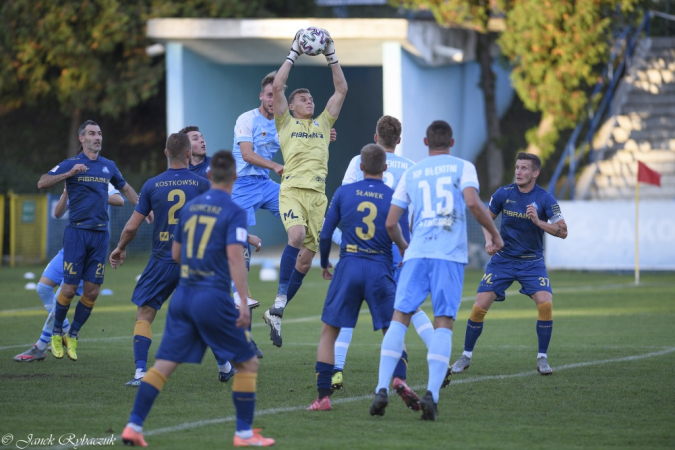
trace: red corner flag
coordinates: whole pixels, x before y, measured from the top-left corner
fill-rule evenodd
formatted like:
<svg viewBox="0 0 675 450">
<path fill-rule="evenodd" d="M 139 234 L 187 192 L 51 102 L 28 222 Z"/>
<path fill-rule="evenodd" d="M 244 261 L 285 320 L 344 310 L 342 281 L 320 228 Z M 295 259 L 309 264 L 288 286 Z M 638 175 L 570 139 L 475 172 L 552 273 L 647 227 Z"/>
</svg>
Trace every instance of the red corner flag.
<svg viewBox="0 0 675 450">
<path fill-rule="evenodd" d="M 637 181 L 655 185 L 657 186 L 661 186 L 660 182 L 661 174 L 651 169 L 646 165 L 640 161 L 638 161 L 638 170 Z"/>
</svg>

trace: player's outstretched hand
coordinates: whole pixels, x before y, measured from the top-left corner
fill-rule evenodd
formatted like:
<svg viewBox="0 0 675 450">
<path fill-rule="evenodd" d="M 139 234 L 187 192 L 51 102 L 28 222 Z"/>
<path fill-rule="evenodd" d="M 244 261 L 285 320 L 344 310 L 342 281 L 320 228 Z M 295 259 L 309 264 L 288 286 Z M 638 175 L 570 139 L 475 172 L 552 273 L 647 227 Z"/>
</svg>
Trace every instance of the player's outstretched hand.
<svg viewBox="0 0 675 450">
<path fill-rule="evenodd" d="M 260 252 L 259 251 L 262 245 L 262 242 L 260 238 L 254 235 L 250 234 L 248 236 L 248 243 L 256 247 L 256 252 Z"/>
<path fill-rule="evenodd" d="M 284 166 L 280 164 L 276 163 L 274 163 L 274 172 L 277 173 L 278 176 L 282 176 L 284 168 Z"/>
<path fill-rule="evenodd" d="M 248 329 L 250 322 L 251 317 L 250 316 L 250 312 L 249 308 L 245 307 L 243 308 L 238 308 L 239 313 L 239 317 L 237 319 L 235 323 L 238 328 L 241 328 Z"/>
<path fill-rule="evenodd" d="M 326 48 L 324 52 L 324 55 L 329 66 L 333 65 L 338 63 L 338 61 L 335 51 L 334 41 L 327 29 L 323 29 L 325 34 L 327 43 Z"/>
<path fill-rule="evenodd" d="M 293 40 L 291 48 L 288 55 L 286 59 L 292 64 L 296 61 L 297 57 L 301 55 L 302 51 L 301 47 L 299 43 L 299 38 L 304 30 L 300 29 L 296 34 Z"/>
<path fill-rule="evenodd" d="M 331 128 L 330 133 L 330 141 L 331 143 L 336 141 L 337 138 L 337 134 L 335 129 L 333 128 Z"/>
<path fill-rule="evenodd" d="M 326 268 L 322 268 L 322 277 L 326 280 L 332 280 L 332 274 L 329 269 L 333 268 L 333 266 L 329 261 L 328 267 Z"/>
<path fill-rule="evenodd" d="M 119 248 L 115 248 L 111 254 L 109 258 L 110 263 L 114 270 L 118 267 L 116 266 L 122 266 L 126 258 L 126 250 L 120 250 Z"/>
</svg>

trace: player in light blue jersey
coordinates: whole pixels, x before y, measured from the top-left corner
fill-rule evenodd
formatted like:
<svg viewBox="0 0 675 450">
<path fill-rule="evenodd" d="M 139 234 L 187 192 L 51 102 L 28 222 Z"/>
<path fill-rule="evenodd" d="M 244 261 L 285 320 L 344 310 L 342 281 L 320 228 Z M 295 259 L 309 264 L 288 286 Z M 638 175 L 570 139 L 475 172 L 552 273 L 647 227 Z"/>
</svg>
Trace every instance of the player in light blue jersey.
<svg viewBox="0 0 675 450">
<path fill-rule="evenodd" d="M 378 120 L 374 137 L 375 142 L 384 148 L 386 153 L 387 167 L 383 175 L 383 182 L 391 188 L 395 189 L 406 170 L 415 163 L 394 153 L 397 145 L 400 143 L 402 128 L 400 121 L 394 117 L 386 115 Z M 332 380 L 332 389 L 343 389 L 343 370 L 348 350 L 353 334 L 353 328 L 342 327 L 335 345 L 335 361 L 334 374 Z M 428 347 L 433 331 L 433 325 L 424 311 L 420 310 L 411 317 L 413 323 L 419 335 Z M 363 173 L 360 169 L 361 156 L 357 155 L 350 162 L 342 182 L 343 185 L 363 180 Z M 402 259 L 398 247 L 394 243 L 392 249 L 394 269 L 394 278 L 396 282 L 400 273 L 399 266 Z M 399 221 L 405 241 L 410 241 L 410 236 L 407 209 Z M 333 240 L 340 245 L 338 236 L 342 234 L 337 228 L 333 235 Z M 407 355 L 404 350 L 403 360 L 407 361 Z"/>
<path fill-rule="evenodd" d="M 64 232 L 64 262 L 63 266 L 64 284 L 54 309 L 55 318 L 51 344 L 53 355 L 59 359 L 64 358 L 64 343 L 68 357 L 73 361 L 77 360 L 77 339 L 81 328 L 90 316 L 104 279 L 105 262 L 109 241 L 107 204 L 108 200 L 108 183 L 112 183 L 134 206 L 138 201 L 138 196 L 134 190 L 124 179 L 113 161 L 100 156 L 103 138 L 99 125 L 88 119 L 78 129 L 79 139 L 82 145 L 82 152 L 73 158 L 64 161 L 42 176 L 38 182 L 38 188 L 45 189 L 65 180 L 69 197 L 69 223 Z M 73 321 L 67 335 L 63 335 L 63 324 L 80 280 L 84 280 L 83 293 L 77 305 Z"/>
<path fill-rule="evenodd" d="M 503 241 L 478 195 L 479 186 L 475 168 L 472 163 L 450 155 L 450 149 L 454 144 L 451 125 L 443 121 L 434 121 L 427 129 L 424 143 L 429 147 L 429 156 L 406 171 L 395 191 L 386 224 L 391 238 L 398 246 L 404 258 L 396 294 L 394 315 L 389 329 L 382 342 L 378 383 L 375 398 L 370 410 L 371 415 L 383 415 L 388 402 L 388 392 L 393 372 L 402 353 L 404 340 L 412 315 L 430 294 L 435 318 L 434 323 L 435 328 L 427 354 L 429 373 L 426 393 L 420 402 L 423 420 L 435 420 L 440 389 L 445 377 L 451 351 L 453 323 L 458 311 L 462 292 L 464 268 L 468 261 L 466 228 L 467 208 L 492 237 L 493 247 L 498 250 L 503 246 Z M 398 222 L 409 205 L 413 211 L 412 237 L 409 244 L 404 239 Z"/>
<path fill-rule="evenodd" d="M 148 354 L 152 341 L 151 326 L 159 310 L 175 290 L 179 280 L 179 266 L 171 257 L 171 245 L 174 237 L 178 230 L 178 215 L 186 202 L 209 190 L 209 181 L 188 170 L 190 147 L 190 141 L 187 135 L 179 132 L 169 135 L 164 152 L 169 161 L 169 169 L 157 176 L 149 179 L 142 187 L 139 202 L 123 230 L 118 243 L 109 258 L 111 265 L 114 269 L 123 264 L 126 258 L 126 249 L 137 233 L 140 226 L 152 210 L 154 214 L 153 239 L 153 249 L 147 265 L 142 274 L 134 290 L 131 301 L 138 307 L 133 338 L 134 359 L 136 366 L 135 376 L 125 385 L 137 387 L 146 373 Z"/>
<path fill-rule="evenodd" d="M 207 155 L 206 148 L 206 142 L 202 134 L 197 126 L 187 126 L 182 129 L 179 132 L 187 135 L 190 141 L 191 147 L 190 159 L 188 168 L 191 172 L 208 180 L 208 173 L 210 169 L 210 161 L 211 157 Z"/>
<path fill-rule="evenodd" d="M 493 255 L 479 284 L 477 297 L 467 324 L 463 354 L 450 368 L 450 373 L 460 373 L 469 368 L 475 344 L 482 331 L 484 318 L 494 301 L 505 301 L 505 290 L 516 280 L 521 284 L 521 293 L 532 298 L 539 310 L 536 330 L 538 338 L 537 371 L 544 376 L 554 372 L 548 363 L 547 352 L 552 333 L 552 291 L 543 256 L 543 233 L 564 239 L 569 235 L 559 205 L 553 196 L 535 183 L 541 168 L 541 161 L 537 155 L 521 152 L 517 156 L 515 171 L 516 182 L 499 188 L 490 199 L 489 211 L 493 219 L 502 214 L 501 232 L 505 246 L 498 252 L 493 251 L 491 238 L 486 234 L 486 250 Z"/>
<path fill-rule="evenodd" d="M 29 350 L 17 355 L 13 359 L 19 362 L 25 362 L 40 361 L 45 359 L 48 346 L 51 340 L 55 318 L 53 310 L 58 296 L 61 291 L 60 286 L 55 295 L 54 288 L 61 285 L 63 281 L 63 247 L 50 261 L 39 280 L 36 291 L 49 315 L 44 324 L 40 338 Z M 68 208 L 68 197 L 67 190 L 65 188 L 54 209 L 54 217 L 58 219 L 64 216 Z M 123 206 L 124 200 L 118 191 L 109 183 L 108 188 L 108 204 L 114 206 Z M 66 335 L 71 327 L 67 318 L 63 322 L 63 331 Z M 82 296 L 83 281 L 81 280 L 76 291 L 77 296 Z"/>
</svg>

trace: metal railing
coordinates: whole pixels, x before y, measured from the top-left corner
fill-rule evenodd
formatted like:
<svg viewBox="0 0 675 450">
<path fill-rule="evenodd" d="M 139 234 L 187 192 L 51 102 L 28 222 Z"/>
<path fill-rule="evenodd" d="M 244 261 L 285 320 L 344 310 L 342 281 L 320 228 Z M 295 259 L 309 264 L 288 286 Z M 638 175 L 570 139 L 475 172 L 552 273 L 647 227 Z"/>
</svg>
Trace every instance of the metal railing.
<svg viewBox="0 0 675 450">
<path fill-rule="evenodd" d="M 628 25 L 620 34 L 616 41 L 607 64 L 600 79 L 589 98 L 588 114 L 578 123 L 567 143 L 548 186 L 548 191 L 554 193 L 555 197 L 559 199 L 564 198 L 569 189 L 569 198 L 574 201 L 576 170 L 582 157 L 587 153 L 592 146 L 593 138 L 611 102 L 619 80 L 621 79 L 628 67 L 637 43 L 644 30 L 649 36 L 649 24 L 654 12 L 648 11 L 638 26 Z M 568 177 L 556 193 L 556 186 L 565 166 L 568 167 Z M 593 110 L 593 104 L 598 95 L 603 95 L 596 110 Z M 587 129 L 585 136 L 580 142 L 579 139 L 584 129 Z"/>
</svg>

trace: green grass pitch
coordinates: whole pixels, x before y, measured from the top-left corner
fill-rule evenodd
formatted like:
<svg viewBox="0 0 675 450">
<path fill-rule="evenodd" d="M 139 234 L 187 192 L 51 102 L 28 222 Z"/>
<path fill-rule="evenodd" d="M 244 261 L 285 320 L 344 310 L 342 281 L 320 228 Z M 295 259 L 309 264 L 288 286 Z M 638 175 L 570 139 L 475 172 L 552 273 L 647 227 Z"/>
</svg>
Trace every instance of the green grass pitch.
<svg viewBox="0 0 675 450">
<path fill-rule="evenodd" d="M 273 300 L 277 283 L 259 282 L 258 268 L 253 268 L 249 277 L 252 294 L 263 306 L 253 312 L 253 337 L 265 353 L 259 370 L 256 427 L 277 440 L 276 448 L 293 449 L 543 449 L 642 449 L 675 448 L 675 277 L 670 273 L 643 273 L 641 286 L 633 286 L 633 274 L 566 272 L 550 272 L 554 293 L 554 331 L 548 357 L 555 373 L 547 378 L 536 374 L 536 309 L 533 302 L 512 287 L 504 304 L 496 303 L 488 314 L 468 372 L 454 377 L 450 387 L 442 390 L 437 423 L 423 422 L 392 393 L 385 417 L 371 417 L 368 412 L 377 379 L 381 333 L 373 333 L 369 315 L 365 310 L 354 334 L 345 369 L 345 389 L 334 394 L 332 412 L 308 412 L 304 410 L 316 396 L 314 365 L 320 330 L 320 316 L 328 283 L 313 268 L 282 321 L 283 348 L 272 347 L 261 313 Z M 114 290 L 113 296 L 100 296 L 90 319 L 81 332 L 77 363 L 48 356 L 44 362 L 18 363 L 11 360 L 38 338 L 46 314 L 35 292 L 24 290 L 23 272 L 32 271 L 39 277 L 43 267 L 0 268 L 0 327 L 3 336 L 0 345 L 0 438 L 11 434 L 13 441 L 5 448 L 15 448 L 18 440 L 53 437 L 55 446 L 61 436 L 116 437 L 117 446 L 137 391 L 124 385 L 134 373 L 132 338 L 136 308 L 128 300 L 146 261 L 138 259 L 115 271 L 108 267 L 104 287 Z M 168 382 L 145 423 L 145 437 L 151 447 L 160 449 L 231 448 L 234 429 L 234 409 L 230 397 L 231 385 L 218 382 L 214 356 L 208 351 L 202 365 L 181 365 Z M 426 349 L 413 328 L 406 338 L 409 356 L 408 383 L 422 395 L 427 381 Z M 481 272 L 466 272 L 463 300 L 453 338 L 452 361 L 461 354 L 466 323 Z M 153 326 L 152 361 L 161 338 L 166 312 L 163 308 Z M 423 308 L 430 314 L 431 307 L 428 299 Z"/>
</svg>

